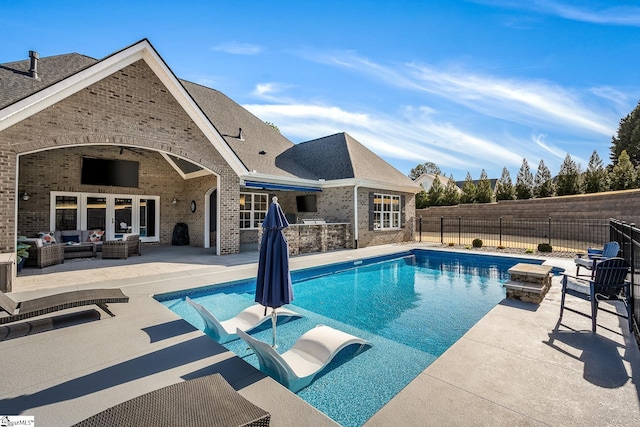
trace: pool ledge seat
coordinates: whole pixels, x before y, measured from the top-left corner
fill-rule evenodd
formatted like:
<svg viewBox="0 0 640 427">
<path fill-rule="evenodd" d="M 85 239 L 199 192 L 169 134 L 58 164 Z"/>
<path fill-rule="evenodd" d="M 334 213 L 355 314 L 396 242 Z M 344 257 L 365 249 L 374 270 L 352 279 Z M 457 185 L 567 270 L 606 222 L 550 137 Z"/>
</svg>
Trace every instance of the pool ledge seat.
<svg viewBox="0 0 640 427">
<path fill-rule="evenodd" d="M 271 313 L 265 315 L 265 307 L 258 304 L 249 307 L 240 312 L 237 316 L 224 321 L 220 321 L 205 307 L 186 297 L 186 302 L 195 309 L 205 322 L 205 333 L 213 338 L 221 344 L 237 339 L 236 329 L 247 331 L 254 329 L 266 321 L 271 319 Z M 301 315 L 285 308 L 281 307 L 276 312 L 277 318 L 286 318 L 290 319 L 303 317 Z"/>
<path fill-rule="evenodd" d="M 254 352 L 258 359 L 261 371 L 272 377 L 293 392 L 297 392 L 310 384 L 318 373 L 331 362 L 335 355 L 348 346 L 355 344 L 360 345 L 359 351 L 365 346 L 372 346 L 369 342 L 355 336 L 324 325 L 319 325 L 301 336 L 296 342 L 291 349 L 281 355 L 268 344 L 255 339 L 239 329 L 236 332 L 239 337 L 245 341 Z"/>
</svg>

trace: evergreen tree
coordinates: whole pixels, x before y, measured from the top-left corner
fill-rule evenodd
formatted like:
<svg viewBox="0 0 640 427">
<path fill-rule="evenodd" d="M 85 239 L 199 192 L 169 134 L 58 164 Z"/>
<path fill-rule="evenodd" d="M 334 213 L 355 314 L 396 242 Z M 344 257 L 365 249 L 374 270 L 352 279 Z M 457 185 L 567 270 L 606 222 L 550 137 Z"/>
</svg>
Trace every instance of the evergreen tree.
<svg viewBox="0 0 640 427">
<path fill-rule="evenodd" d="M 436 175 L 434 180 L 430 188 L 427 193 L 428 193 L 428 206 L 439 206 L 443 204 L 443 197 L 444 189 L 442 184 L 439 178 L 439 175 Z"/>
<path fill-rule="evenodd" d="M 493 201 L 493 196 L 494 196 L 490 181 L 484 169 L 482 169 L 479 181 L 476 190 L 476 202 L 481 203 L 488 203 Z"/>
<path fill-rule="evenodd" d="M 520 200 L 527 199 L 531 199 L 533 195 L 533 181 L 534 179 L 527 161 L 524 158 L 522 164 L 517 176 L 515 188 L 515 192 L 516 198 Z"/>
<path fill-rule="evenodd" d="M 540 198 L 549 197 L 553 196 L 555 191 L 555 187 L 554 183 L 552 179 L 551 172 L 545 164 L 543 160 L 541 160 L 538 167 L 534 180 L 534 196 Z"/>
<path fill-rule="evenodd" d="M 468 171 L 462 188 L 462 193 L 460 197 L 460 203 L 474 203 L 476 195 L 476 187 L 471 176 Z"/>
<path fill-rule="evenodd" d="M 457 205 L 460 200 L 460 190 L 457 186 L 454 179 L 453 175 L 450 175 L 446 186 L 445 187 L 443 195 L 443 204 L 448 206 L 453 205 Z"/>
<path fill-rule="evenodd" d="M 629 158 L 634 167 L 640 166 L 640 101 L 633 111 L 624 118 L 620 120 L 617 136 L 612 138 L 611 156 L 610 157 L 613 164 L 616 165 L 621 155 L 622 151 L 626 151 Z"/>
<path fill-rule="evenodd" d="M 558 196 L 578 194 L 580 193 L 580 167 L 574 162 L 568 153 L 560 168 L 560 170 L 557 176 L 556 189 Z"/>
<path fill-rule="evenodd" d="M 496 200 L 514 200 L 515 194 L 513 184 L 508 169 L 504 166 L 501 176 L 496 185 Z"/>
<path fill-rule="evenodd" d="M 428 207 L 428 195 L 426 191 L 423 190 L 418 193 L 417 193 L 415 197 L 416 209 L 423 209 Z"/>
<path fill-rule="evenodd" d="M 582 176 L 582 185 L 584 193 L 596 193 L 606 191 L 607 185 L 607 175 L 601 159 L 596 151 L 594 150 L 590 158 L 587 169 Z"/>
<path fill-rule="evenodd" d="M 609 176 L 609 185 L 611 190 L 621 190 L 637 188 L 637 174 L 636 170 L 631 162 L 626 150 L 623 150 L 617 160 L 617 164 L 613 167 Z"/>
<path fill-rule="evenodd" d="M 414 168 L 412 168 L 408 176 L 413 180 L 415 180 L 423 174 L 428 173 L 434 175 L 443 175 L 440 169 L 435 163 L 431 162 L 426 162 L 418 165 Z"/>
</svg>

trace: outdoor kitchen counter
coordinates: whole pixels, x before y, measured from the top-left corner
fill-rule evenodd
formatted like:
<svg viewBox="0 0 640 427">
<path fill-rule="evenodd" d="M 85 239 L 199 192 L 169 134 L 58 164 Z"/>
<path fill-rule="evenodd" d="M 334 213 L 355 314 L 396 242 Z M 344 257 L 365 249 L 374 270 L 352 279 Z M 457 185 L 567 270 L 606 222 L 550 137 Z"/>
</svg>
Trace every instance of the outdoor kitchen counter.
<svg viewBox="0 0 640 427">
<path fill-rule="evenodd" d="M 290 255 L 295 255 L 303 253 L 325 252 L 330 250 L 351 248 L 351 227 L 350 223 L 323 223 L 321 224 L 292 224 L 283 230 L 284 235 L 288 242 Z M 262 229 L 260 228 L 258 232 L 258 242 L 262 237 Z"/>
</svg>

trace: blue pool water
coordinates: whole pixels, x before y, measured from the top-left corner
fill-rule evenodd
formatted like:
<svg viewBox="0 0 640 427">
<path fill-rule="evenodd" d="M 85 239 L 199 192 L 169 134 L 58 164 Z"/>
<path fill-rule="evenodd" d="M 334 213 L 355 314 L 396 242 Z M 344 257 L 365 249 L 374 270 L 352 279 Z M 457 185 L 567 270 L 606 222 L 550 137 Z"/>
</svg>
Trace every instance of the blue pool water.
<svg viewBox="0 0 640 427">
<path fill-rule="evenodd" d="M 305 317 L 277 325 L 278 351 L 282 353 L 289 349 L 300 335 L 318 324 L 325 324 L 368 340 L 372 346 L 356 355 L 356 345 L 342 351 L 311 385 L 296 394 L 343 426 L 358 426 L 364 423 L 504 298 L 505 292 L 502 285 L 508 278 L 508 269 L 519 262 L 542 263 L 540 260 L 435 251 L 413 250 L 393 255 L 291 272 L 295 299 L 288 307 Z M 238 312 L 254 303 L 255 283 L 254 279 L 155 296 L 158 300 L 200 330 L 205 329 L 202 321 L 183 298 L 189 296 L 213 312 L 222 320 L 235 316 Z M 240 339 L 224 345 L 257 369 L 258 360 Z M 271 342 L 272 332 L 268 323 L 251 334 L 261 341 Z"/>
</svg>

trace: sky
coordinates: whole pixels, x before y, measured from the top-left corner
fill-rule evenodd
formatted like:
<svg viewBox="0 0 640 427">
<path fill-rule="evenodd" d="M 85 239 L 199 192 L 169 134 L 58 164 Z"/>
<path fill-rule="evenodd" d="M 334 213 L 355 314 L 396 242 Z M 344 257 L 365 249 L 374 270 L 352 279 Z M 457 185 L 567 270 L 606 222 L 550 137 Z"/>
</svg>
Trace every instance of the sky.
<svg viewBox="0 0 640 427">
<path fill-rule="evenodd" d="M 608 165 L 612 137 L 616 135 L 619 122 L 637 106 L 640 99 L 640 4 L 635 0 L 507 0 L 257 1 L 241 0 L 163 1 L 114 0 L 101 2 L 0 0 L 0 63 L 28 59 L 28 50 L 35 50 L 43 57 L 75 52 L 100 59 L 146 37 L 178 77 L 219 90 L 263 120 L 276 124 L 283 135 L 295 144 L 345 131 L 406 175 L 419 164 L 432 161 L 446 174 L 462 181 L 468 172 L 476 180 L 484 168 L 490 178 L 499 178 L 505 166 L 514 180 L 525 158 L 534 174 L 541 159 L 555 176 L 567 154 L 585 170 L 593 150 Z"/>
</svg>

